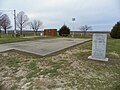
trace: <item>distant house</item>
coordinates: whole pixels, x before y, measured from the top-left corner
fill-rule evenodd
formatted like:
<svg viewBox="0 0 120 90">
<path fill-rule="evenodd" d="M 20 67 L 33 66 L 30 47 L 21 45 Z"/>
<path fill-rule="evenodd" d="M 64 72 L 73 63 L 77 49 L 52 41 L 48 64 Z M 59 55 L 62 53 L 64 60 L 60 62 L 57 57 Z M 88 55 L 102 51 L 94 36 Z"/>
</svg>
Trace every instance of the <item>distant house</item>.
<svg viewBox="0 0 120 90">
<path fill-rule="evenodd" d="M 44 35 L 47 36 L 57 36 L 57 29 L 44 29 Z"/>
</svg>

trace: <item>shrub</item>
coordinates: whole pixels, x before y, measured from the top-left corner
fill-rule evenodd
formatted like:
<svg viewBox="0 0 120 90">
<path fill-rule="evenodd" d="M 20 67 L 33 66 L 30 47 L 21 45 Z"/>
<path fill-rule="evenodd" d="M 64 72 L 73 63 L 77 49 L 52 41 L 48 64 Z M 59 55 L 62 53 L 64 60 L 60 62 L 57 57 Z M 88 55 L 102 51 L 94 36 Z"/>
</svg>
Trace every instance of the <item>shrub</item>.
<svg viewBox="0 0 120 90">
<path fill-rule="evenodd" d="M 18 33 L 17 32 L 16 37 L 20 37 L 20 34 Z"/>
<path fill-rule="evenodd" d="M 114 25 L 112 30 L 111 31 L 110 36 L 113 38 L 120 38 L 120 21 L 118 22 L 116 22 L 118 23 Z"/>
<path fill-rule="evenodd" d="M 65 25 L 64 25 L 60 28 L 59 33 L 59 35 L 62 36 L 68 36 L 70 34 L 70 30 L 69 27 L 68 27 Z"/>
</svg>

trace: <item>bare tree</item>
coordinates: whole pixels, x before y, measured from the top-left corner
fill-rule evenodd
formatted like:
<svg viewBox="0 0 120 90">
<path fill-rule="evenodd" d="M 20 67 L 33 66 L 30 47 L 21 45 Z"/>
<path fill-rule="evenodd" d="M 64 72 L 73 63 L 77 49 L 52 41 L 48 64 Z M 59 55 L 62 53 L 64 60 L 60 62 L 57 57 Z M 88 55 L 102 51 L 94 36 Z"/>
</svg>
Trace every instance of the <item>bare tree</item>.
<svg viewBox="0 0 120 90">
<path fill-rule="evenodd" d="M 82 32 L 83 30 L 84 36 L 85 38 L 86 36 L 86 34 L 87 30 L 91 30 L 93 28 L 90 26 L 84 25 L 86 26 L 82 26 L 79 28 Z"/>
<path fill-rule="evenodd" d="M 3 21 L 3 16 L 4 16 L 2 12 L 0 12 L 0 31 L 1 29 L 1 25 Z"/>
<path fill-rule="evenodd" d="M 38 29 L 41 28 L 43 23 L 39 20 L 34 20 L 30 22 L 30 26 L 34 31 L 35 35 L 37 35 Z"/>
<path fill-rule="evenodd" d="M 25 28 L 28 24 L 29 19 L 27 15 L 24 15 L 26 14 L 22 11 L 17 14 L 17 19 L 16 17 L 17 22 L 16 23 L 18 28 L 20 28 L 20 33 L 22 36 L 22 32 L 23 28 Z"/>
<path fill-rule="evenodd" d="M 2 25 L 1 27 L 2 21 L 2 12 L 0 12 L 0 38 L 1 36 L 1 31 Z"/>
<path fill-rule="evenodd" d="M 1 27 L 2 19 L 2 12 L 0 12 L 0 25 Z"/>
<path fill-rule="evenodd" d="M 11 22 L 7 14 L 3 14 L 1 17 L 1 27 L 5 30 L 5 34 L 6 34 L 6 30 L 11 28 L 12 26 L 11 27 Z"/>
</svg>

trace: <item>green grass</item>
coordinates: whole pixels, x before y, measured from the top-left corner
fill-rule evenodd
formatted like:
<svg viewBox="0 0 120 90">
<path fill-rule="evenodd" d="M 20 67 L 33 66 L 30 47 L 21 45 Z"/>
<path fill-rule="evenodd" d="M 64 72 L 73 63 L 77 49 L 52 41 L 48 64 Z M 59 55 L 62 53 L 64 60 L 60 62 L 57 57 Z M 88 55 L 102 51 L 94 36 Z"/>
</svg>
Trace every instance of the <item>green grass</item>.
<svg viewBox="0 0 120 90">
<path fill-rule="evenodd" d="M 28 66 L 29 69 L 33 70 L 37 68 L 36 66 L 36 62 L 34 61 L 33 61 L 29 63 Z"/>
<path fill-rule="evenodd" d="M 108 39 L 107 46 L 107 50 L 108 54 L 110 52 L 115 52 L 119 54 L 120 54 L 120 39 Z"/>
<path fill-rule="evenodd" d="M 10 59 L 8 59 L 6 63 L 9 67 L 18 67 L 19 65 L 17 64 L 21 62 L 20 61 L 12 58 Z"/>
<path fill-rule="evenodd" d="M 16 42 L 27 41 L 32 39 L 30 39 L 18 38 L 0 38 L 0 44 L 9 43 Z"/>
<path fill-rule="evenodd" d="M 17 37 L 15 38 L 10 35 L 3 35 L 0 39 L 0 44 L 11 43 L 17 42 L 28 41 L 38 40 L 45 39 L 49 39 L 54 37 L 43 37 L 45 38 L 41 37 L 43 38 L 37 37 L 31 38 Z"/>
<path fill-rule="evenodd" d="M 47 88 L 51 90 L 55 88 L 59 88 L 61 86 L 59 85 L 48 85 Z"/>
<path fill-rule="evenodd" d="M 17 89 L 17 85 L 15 85 L 11 87 L 11 90 L 16 90 Z"/>
<path fill-rule="evenodd" d="M 40 69 L 35 69 L 37 70 L 30 70 L 28 74 L 26 76 L 27 79 L 31 79 L 30 78 L 39 76 L 39 74 L 38 74 L 40 71 Z"/>
<path fill-rule="evenodd" d="M 14 78 L 18 81 L 16 82 L 21 82 L 19 81 L 25 77 L 21 76 L 20 77 L 16 77 Z"/>
<path fill-rule="evenodd" d="M 39 74 L 41 70 L 41 69 L 38 68 L 36 63 L 37 62 L 33 60 L 33 61 L 30 62 L 27 66 L 27 67 L 30 71 L 29 72 L 26 76 L 26 78 L 28 78 L 37 77 Z"/>
</svg>

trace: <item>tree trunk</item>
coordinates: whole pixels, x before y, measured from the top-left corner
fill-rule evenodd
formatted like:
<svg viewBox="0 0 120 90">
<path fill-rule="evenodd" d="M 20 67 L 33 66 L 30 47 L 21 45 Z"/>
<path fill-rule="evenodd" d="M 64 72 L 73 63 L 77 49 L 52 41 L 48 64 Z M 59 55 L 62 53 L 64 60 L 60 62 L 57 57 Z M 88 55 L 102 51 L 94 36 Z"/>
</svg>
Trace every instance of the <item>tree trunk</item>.
<svg viewBox="0 0 120 90">
<path fill-rule="evenodd" d="M 20 35 L 22 35 L 22 26 L 20 29 Z"/>
<path fill-rule="evenodd" d="M 84 39 L 86 36 L 86 32 L 84 32 Z"/>
<path fill-rule="evenodd" d="M 36 34 L 34 30 L 34 32 L 34 37 Z"/>
<path fill-rule="evenodd" d="M 37 31 L 35 31 L 36 37 L 37 35 Z"/>
<path fill-rule="evenodd" d="M 6 27 L 5 29 L 5 35 L 6 33 Z"/>
<path fill-rule="evenodd" d="M 0 28 L 0 39 L 1 37 L 1 26 Z"/>
</svg>

